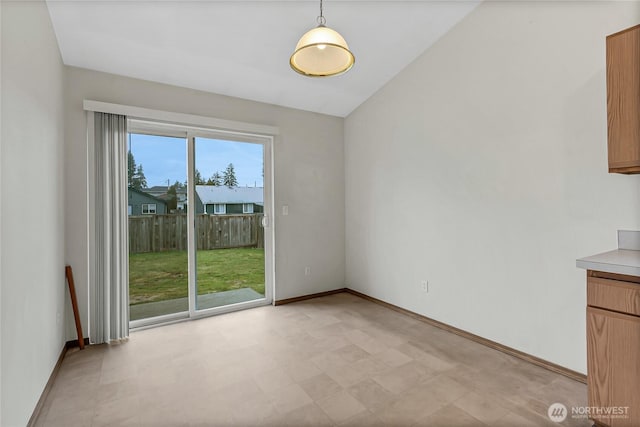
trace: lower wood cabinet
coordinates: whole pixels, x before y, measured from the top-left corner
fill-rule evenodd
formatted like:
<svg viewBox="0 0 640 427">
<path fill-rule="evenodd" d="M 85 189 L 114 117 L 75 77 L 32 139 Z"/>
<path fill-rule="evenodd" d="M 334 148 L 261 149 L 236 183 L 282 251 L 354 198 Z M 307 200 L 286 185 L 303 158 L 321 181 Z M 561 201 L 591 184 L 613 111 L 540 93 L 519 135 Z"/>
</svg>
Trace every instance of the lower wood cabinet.
<svg viewBox="0 0 640 427">
<path fill-rule="evenodd" d="M 597 425 L 616 427 L 633 427 L 640 426 L 640 317 L 636 312 L 635 308 L 640 306 L 640 284 L 636 283 L 597 277 L 597 272 L 589 272 L 587 283 L 587 361 L 588 403 L 593 419 Z"/>
</svg>

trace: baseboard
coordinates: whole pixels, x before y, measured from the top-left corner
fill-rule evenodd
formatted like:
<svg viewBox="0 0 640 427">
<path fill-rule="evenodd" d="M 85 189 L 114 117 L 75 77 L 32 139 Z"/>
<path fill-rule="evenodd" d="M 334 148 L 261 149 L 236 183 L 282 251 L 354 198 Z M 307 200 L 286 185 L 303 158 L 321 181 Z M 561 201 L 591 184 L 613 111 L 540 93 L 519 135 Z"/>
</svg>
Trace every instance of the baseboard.
<svg viewBox="0 0 640 427">
<path fill-rule="evenodd" d="M 56 363 L 42 393 L 28 422 L 27 427 L 31 427 L 35 426 L 44 405 L 44 403 L 53 385 L 55 379 L 59 371 L 60 367 L 68 349 L 68 342 L 63 347 Z M 77 339 L 76 344 L 77 346 Z"/>
<path fill-rule="evenodd" d="M 587 380 L 586 375 L 518 350 L 460 329 L 447 324 L 394 305 L 351 289 L 345 287 L 345 292 L 386 307 L 414 318 L 446 331 L 450 332 L 486 346 L 510 355 L 551 371 L 565 376 L 576 381 L 581 382 L 586 384 Z"/>
<path fill-rule="evenodd" d="M 66 349 L 69 349 L 79 347 L 79 343 L 77 339 L 75 340 L 71 340 L 66 342 L 65 345 Z M 85 346 L 88 346 L 89 344 L 89 338 L 84 338 L 84 340 L 83 341 Z"/>
<path fill-rule="evenodd" d="M 56 363 L 41 395 L 28 422 L 27 427 L 34 427 L 41 412 L 47 397 L 53 385 L 67 351 L 72 348 L 79 347 L 77 338 L 76 340 L 67 341 L 63 347 Z M 84 342 L 85 346 L 89 345 L 89 338 L 84 338 Z"/>
<path fill-rule="evenodd" d="M 348 292 L 348 289 L 344 288 L 339 289 L 311 294 L 290 298 L 279 300 L 275 300 L 274 303 L 275 306 L 283 305 L 310 299 L 327 296 L 344 292 Z"/>
</svg>

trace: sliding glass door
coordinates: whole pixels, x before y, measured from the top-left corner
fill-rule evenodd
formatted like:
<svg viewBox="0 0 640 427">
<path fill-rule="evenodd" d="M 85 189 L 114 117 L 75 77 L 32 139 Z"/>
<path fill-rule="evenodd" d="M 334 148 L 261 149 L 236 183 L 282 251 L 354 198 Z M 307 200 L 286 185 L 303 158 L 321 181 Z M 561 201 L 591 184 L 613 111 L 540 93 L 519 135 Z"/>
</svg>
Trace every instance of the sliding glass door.
<svg viewBox="0 0 640 427">
<path fill-rule="evenodd" d="M 130 133 L 128 152 L 128 185 L 129 283 L 130 321 L 165 316 L 169 316 L 188 311 L 188 258 L 186 201 L 187 163 L 186 154 L 186 138 L 158 135 Z"/>
<path fill-rule="evenodd" d="M 196 206 L 195 215 L 195 292 L 196 296 L 195 307 L 196 311 L 257 300 L 265 299 L 265 267 L 264 230 L 262 223 L 264 216 L 264 148 L 261 144 L 197 137 L 194 141 L 195 173 L 194 177 Z"/>
<path fill-rule="evenodd" d="M 129 183 L 129 241 L 130 263 L 129 287 L 131 328 L 186 317 L 196 317 L 271 303 L 273 276 L 273 234 L 269 222 L 271 210 L 271 137 L 222 131 L 191 128 L 130 120 Z"/>
</svg>

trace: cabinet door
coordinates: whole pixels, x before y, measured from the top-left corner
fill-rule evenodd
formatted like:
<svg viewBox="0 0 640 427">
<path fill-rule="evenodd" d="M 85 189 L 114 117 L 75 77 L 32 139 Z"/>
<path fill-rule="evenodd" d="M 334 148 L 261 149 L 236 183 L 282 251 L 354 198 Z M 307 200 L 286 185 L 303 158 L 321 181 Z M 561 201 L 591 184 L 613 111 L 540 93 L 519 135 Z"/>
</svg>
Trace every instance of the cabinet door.
<svg viewBox="0 0 640 427">
<path fill-rule="evenodd" d="M 628 417 L 605 417 L 597 418 L 601 423 L 614 427 L 631 427 L 640 425 L 640 317 L 627 315 L 591 307 L 587 307 L 587 330 L 588 398 L 590 407 L 610 408 L 617 407 L 628 407 Z"/>
<path fill-rule="evenodd" d="M 640 173 L 640 120 L 638 116 L 640 112 L 640 26 L 636 26 L 607 37 L 607 51 L 606 55 L 607 65 L 607 92 L 609 172 L 628 173 Z"/>
</svg>

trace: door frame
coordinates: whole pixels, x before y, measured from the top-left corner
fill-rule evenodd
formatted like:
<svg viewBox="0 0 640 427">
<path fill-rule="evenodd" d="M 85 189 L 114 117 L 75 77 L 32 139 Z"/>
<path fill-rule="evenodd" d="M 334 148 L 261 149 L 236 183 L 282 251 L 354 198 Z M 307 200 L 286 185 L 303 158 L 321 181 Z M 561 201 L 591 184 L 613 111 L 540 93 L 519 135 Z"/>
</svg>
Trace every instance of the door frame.
<svg viewBox="0 0 640 427">
<path fill-rule="evenodd" d="M 273 159 L 272 152 L 274 140 L 273 136 L 256 135 L 238 132 L 232 132 L 213 129 L 190 129 L 187 134 L 187 170 L 189 182 L 195 182 L 195 142 L 196 138 L 214 139 L 234 142 L 259 144 L 263 146 L 263 158 L 264 176 L 263 180 L 264 212 L 262 225 L 264 229 L 265 276 L 265 294 L 264 298 L 217 307 L 196 310 L 197 294 L 196 259 L 197 245 L 195 234 L 195 209 L 187 209 L 188 222 L 189 226 L 188 231 L 189 253 L 188 257 L 189 267 L 189 318 L 198 318 L 266 305 L 272 304 L 274 295 L 273 288 L 275 281 L 275 270 L 274 243 L 275 237 L 273 223 L 274 206 L 273 201 Z M 195 185 L 187 186 L 187 199 L 195 201 Z"/>
<path fill-rule="evenodd" d="M 190 319 L 196 319 L 224 313 L 273 304 L 275 280 L 274 170 L 273 150 L 275 135 L 188 125 L 177 123 L 152 121 L 128 117 L 127 133 L 133 133 L 184 138 L 186 143 L 187 165 L 187 182 L 194 182 L 195 164 L 195 137 L 259 144 L 263 145 L 264 188 L 264 212 L 265 288 L 265 298 L 201 310 L 196 309 L 197 288 L 196 283 L 196 253 L 195 226 L 195 185 L 187 185 L 187 201 L 194 201 L 187 204 L 188 264 L 188 294 L 189 308 L 187 312 L 174 313 L 145 319 L 130 321 L 130 330 Z"/>
</svg>

